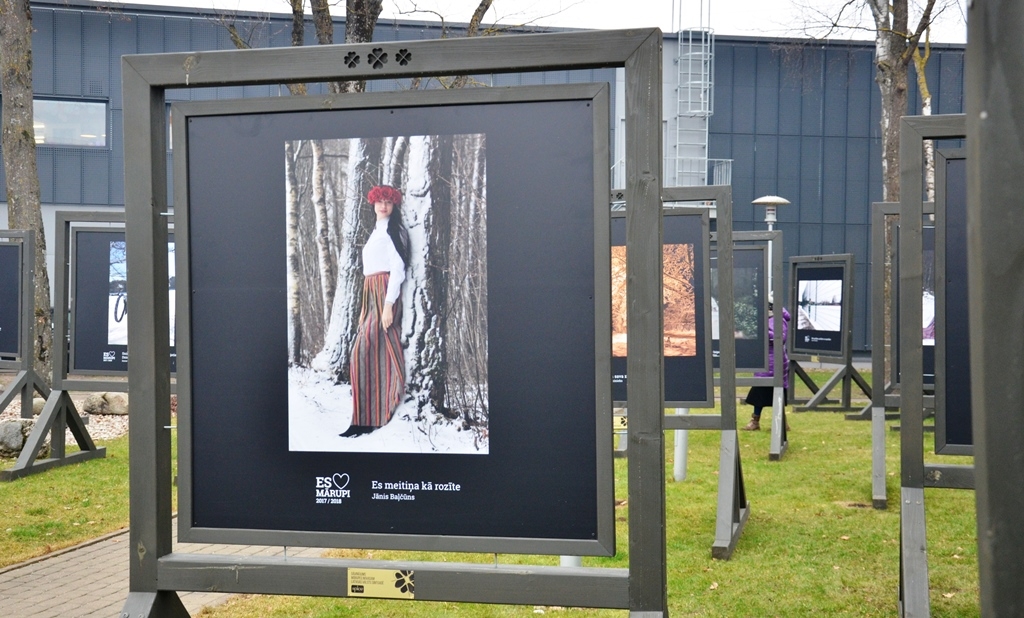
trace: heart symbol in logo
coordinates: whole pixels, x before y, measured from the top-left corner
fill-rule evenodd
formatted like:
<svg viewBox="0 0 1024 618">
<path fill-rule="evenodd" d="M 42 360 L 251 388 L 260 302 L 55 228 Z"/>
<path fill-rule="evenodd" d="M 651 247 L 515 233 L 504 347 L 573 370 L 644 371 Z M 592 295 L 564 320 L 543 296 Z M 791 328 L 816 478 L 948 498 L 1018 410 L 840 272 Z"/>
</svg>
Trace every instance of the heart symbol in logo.
<svg viewBox="0 0 1024 618">
<path fill-rule="evenodd" d="M 334 484 L 337 489 L 341 490 L 345 488 L 348 484 L 350 479 L 347 473 L 343 474 L 335 473 L 332 478 Z"/>
</svg>

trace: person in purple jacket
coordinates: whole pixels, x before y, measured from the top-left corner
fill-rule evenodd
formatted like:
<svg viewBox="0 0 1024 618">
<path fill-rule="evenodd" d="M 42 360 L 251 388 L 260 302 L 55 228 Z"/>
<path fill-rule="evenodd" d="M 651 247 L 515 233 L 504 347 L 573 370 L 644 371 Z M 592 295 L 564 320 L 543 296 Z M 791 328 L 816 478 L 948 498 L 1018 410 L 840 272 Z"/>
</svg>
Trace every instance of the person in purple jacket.
<svg viewBox="0 0 1024 618">
<path fill-rule="evenodd" d="M 751 431 L 760 430 L 760 419 L 763 408 L 773 406 L 773 386 L 755 386 L 750 388 L 744 402 L 754 407 L 750 422 L 741 429 Z M 788 311 L 783 307 L 782 312 L 782 333 L 783 389 L 783 406 L 785 407 L 788 403 L 789 367 L 788 353 L 786 347 L 788 328 L 791 317 Z M 769 353 L 767 371 L 755 373 L 755 377 L 774 377 L 774 331 L 773 298 L 770 293 L 769 298 L 768 327 Z"/>
</svg>

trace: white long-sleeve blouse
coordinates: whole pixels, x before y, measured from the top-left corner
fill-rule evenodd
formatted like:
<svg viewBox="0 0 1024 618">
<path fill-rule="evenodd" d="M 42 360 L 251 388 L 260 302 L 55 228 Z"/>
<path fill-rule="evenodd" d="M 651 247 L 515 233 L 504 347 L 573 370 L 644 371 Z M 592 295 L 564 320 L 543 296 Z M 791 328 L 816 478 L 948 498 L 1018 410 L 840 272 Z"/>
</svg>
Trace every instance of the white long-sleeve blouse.
<svg viewBox="0 0 1024 618">
<path fill-rule="evenodd" d="M 390 274 L 385 298 L 386 302 L 395 303 L 400 293 L 401 285 L 405 278 L 405 265 L 387 231 L 388 219 L 377 220 L 373 230 L 362 250 L 363 272 L 364 276 L 387 271 Z"/>
</svg>

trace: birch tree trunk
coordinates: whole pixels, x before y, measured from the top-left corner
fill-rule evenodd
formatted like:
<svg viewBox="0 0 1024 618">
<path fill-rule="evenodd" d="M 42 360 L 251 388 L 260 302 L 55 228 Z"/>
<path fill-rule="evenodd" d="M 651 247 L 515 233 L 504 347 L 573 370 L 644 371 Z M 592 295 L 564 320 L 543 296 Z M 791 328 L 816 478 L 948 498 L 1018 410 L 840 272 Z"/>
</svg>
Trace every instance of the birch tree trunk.
<svg viewBox="0 0 1024 618">
<path fill-rule="evenodd" d="M 330 231 L 325 190 L 325 167 L 324 146 L 322 140 L 312 140 L 312 199 L 316 217 L 316 241 L 319 260 L 319 271 L 322 292 L 321 307 L 325 322 L 329 319 L 335 293 L 336 277 L 330 242 Z"/>
<path fill-rule="evenodd" d="M 926 32 L 923 52 L 918 48 L 914 48 L 913 59 L 921 101 L 921 114 L 927 116 L 932 115 L 932 97 L 928 84 L 926 72 L 927 63 L 930 58 L 930 27 Z M 935 202 L 935 157 L 933 140 L 924 140 L 924 166 L 926 201 Z"/>
<path fill-rule="evenodd" d="M 879 86 L 881 98 L 881 117 L 883 201 L 898 202 L 900 198 L 899 119 L 907 113 L 908 99 L 908 68 L 922 36 L 931 23 L 935 0 L 927 0 L 920 20 L 914 31 L 909 30 L 909 11 L 908 0 L 866 0 L 872 13 L 876 31 L 876 82 Z M 886 312 L 884 338 L 887 346 L 891 346 L 892 339 L 890 314 L 892 297 L 891 264 L 886 264 L 886 279 L 884 283 L 884 292 Z M 893 246 L 892 228 L 887 226 L 885 242 L 888 250 Z M 906 187 L 905 190 L 919 190 L 918 187 Z M 885 354 L 887 365 L 891 355 Z M 890 372 L 887 366 L 886 375 Z M 887 250 L 886 255 L 892 254 Z"/>
<path fill-rule="evenodd" d="M 907 113 L 907 64 L 909 56 L 904 57 L 908 19 L 907 0 L 894 0 L 890 6 L 889 0 L 868 0 L 876 26 L 875 56 L 876 78 L 881 97 L 881 120 L 883 201 L 892 202 L 898 201 L 900 189 L 899 156 L 899 119 Z"/>
<path fill-rule="evenodd" d="M 448 305 L 443 337 L 446 347 L 446 409 L 449 417 L 461 417 L 463 428 L 472 429 L 480 438 L 486 434 L 488 411 L 487 266 L 486 189 L 485 180 L 486 162 L 484 135 L 456 135 L 454 140 L 451 182 L 452 215 L 450 219 L 451 235 L 447 261 L 446 294 Z"/>
<path fill-rule="evenodd" d="M 32 60 L 32 17 L 28 0 L 0 0 L 0 88 L 3 98 L 0 139 L 7 185 L 8 225 L 10 229 L 34 231 L 35 235 L 34 310 L 34 336 L 33 365 L 38 377 L 50 385 L 52 377 L 52 328 L 50 288 L 46 258 L 46 243 L 42 218 L 33 117 Z"/>
<path fill-rule="evenodd" d="M 299 236 L 299 203 L 298 182 L 296 174 L 296 153 L 295 142 L 285 140 L 286 211 L 286 240 L 288 252 L 287 293 L 289 298 L 288 341 L 289 363 L 296 366 L 300 364 L 302 333 L 300 280 L 302 276 L 300 267 L 298 242 Z"/>
</svg>

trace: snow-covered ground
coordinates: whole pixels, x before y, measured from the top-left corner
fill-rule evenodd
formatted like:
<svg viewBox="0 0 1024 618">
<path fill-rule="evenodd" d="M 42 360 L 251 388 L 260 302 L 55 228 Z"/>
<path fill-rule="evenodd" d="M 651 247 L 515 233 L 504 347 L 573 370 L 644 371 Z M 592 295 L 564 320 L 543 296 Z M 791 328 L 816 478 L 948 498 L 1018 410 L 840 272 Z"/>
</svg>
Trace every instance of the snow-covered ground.
<svg viewBox="0 0 1024 618">
<path fill-rule="evenodd" d="M 488 454 L 488 445 L 486 441 L 476 447 L 473 432 L 461 429 L 461 423 L 444 422 L 437 424 L 413 421 L 416 411 L 414 402 L 403 402 L 387 425 L 369 434 L 344 438 L 339 436 L 350 426 L 352 415 L 352 401 L 351 386 L 347 384 L 333 384 L 323 373 L 304 368 L 290 367 L 289 372 L 289 451 L 478 454 Z"/>
<path fill-rule="evenodd" d="M 798 327 L 802 330 L 833 331 L 841 331 L 842 306 L 820 305 L 811 305 L 805 308 L 801 306 L 798 311 L 799 317 Z"/>
</svg>

